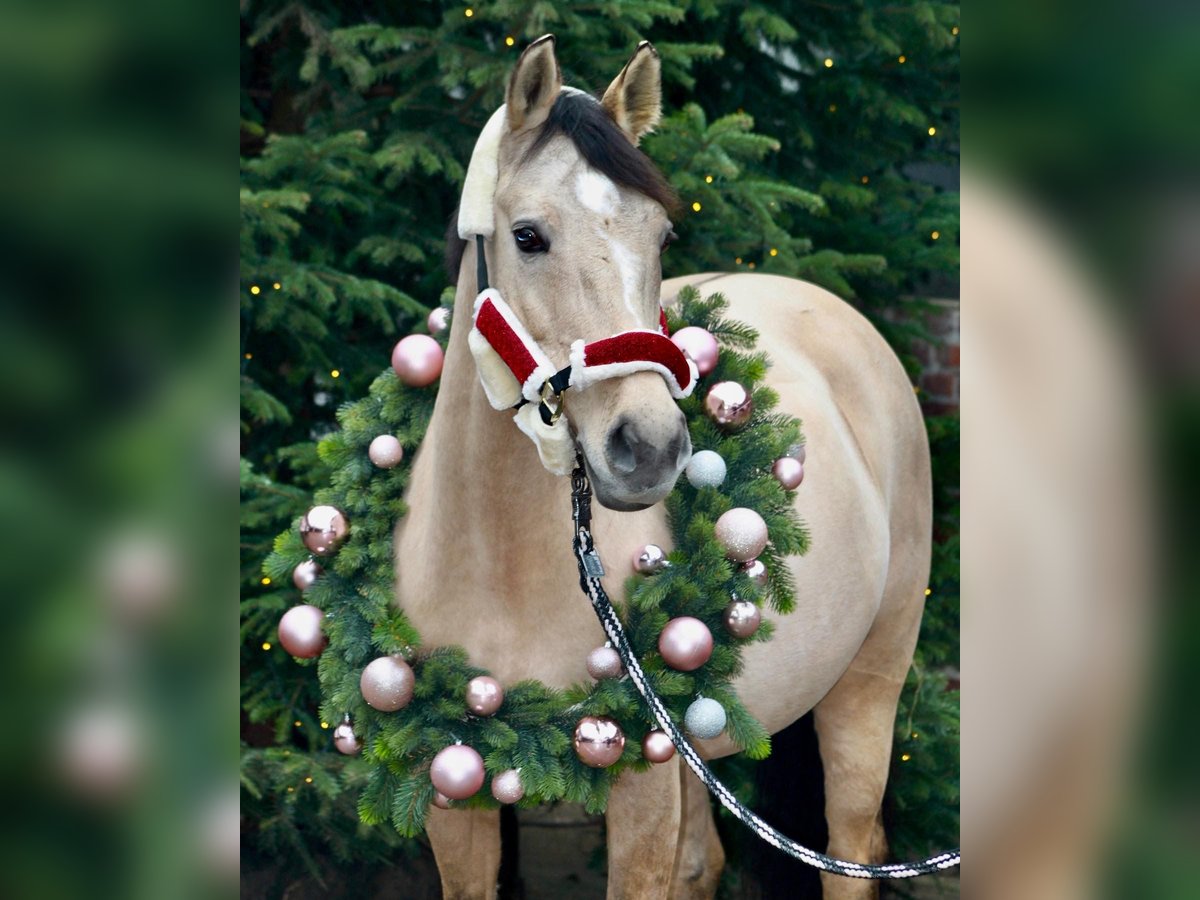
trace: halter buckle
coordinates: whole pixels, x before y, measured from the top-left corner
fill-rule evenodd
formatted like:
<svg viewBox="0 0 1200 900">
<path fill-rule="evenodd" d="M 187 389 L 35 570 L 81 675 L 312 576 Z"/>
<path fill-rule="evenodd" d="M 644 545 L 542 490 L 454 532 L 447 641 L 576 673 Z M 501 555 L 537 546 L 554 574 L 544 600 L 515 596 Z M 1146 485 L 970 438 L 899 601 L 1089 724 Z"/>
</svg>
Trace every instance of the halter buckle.
<svg viewBox="0 0 1200 900">
<path fill-rule="evenodd" d="M 563 412 L 562 394 L 555 390 L 550 380 L 547 380 L 542 386 L 540 393 L 540 404 L 549 414 L 548 426 L 556 424 Z"/>
</svg>

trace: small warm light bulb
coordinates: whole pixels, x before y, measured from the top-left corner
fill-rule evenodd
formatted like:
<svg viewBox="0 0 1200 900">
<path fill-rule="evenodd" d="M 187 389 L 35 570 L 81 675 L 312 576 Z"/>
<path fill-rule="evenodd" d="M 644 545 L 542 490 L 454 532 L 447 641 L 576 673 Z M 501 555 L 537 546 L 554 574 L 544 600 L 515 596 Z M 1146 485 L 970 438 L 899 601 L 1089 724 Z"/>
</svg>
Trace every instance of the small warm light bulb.
<svg viewBox="0 0 1200 900">
<path fill-rule="evenodd" d="M 933 593 L 931 588 L 926 588 L 924 594 L 925 592 L 925 596 L 929 596 Z"/>
<path fill-rule="evenodd" d="M 748 268 L 752 270 L 756 268 L 756 264 L 753 262 L 748 263 Z"/>
<path fill-rule="evenodd" d="M 769 252 L 770 256 L 774 257 L 778 255 L 778 251 L 777 248 L 771 248 Z"/>
<path fill-rule="evenodd" d="M 865 185 L 869 183 L 869 177 L 864 175 L 860 178 L 861 183 Z"/>
<path fill-rule="evenodd" d="M 833 113 L 837 111 L 837 105 L 835 104 L 830 104 L 828 108 L 829 113 Z"/>
<path fill-rule="evenodd" d="M 825 58 L 824 65 L 827 69 L 833 67 L 833 60 L 830 58 Z"/>
<path fill-rule="evenodd" d="M 912 736 L 913 739 L 917 739 L 919 738 L 919 734 L 917 732 L 913 732 L 911 736 Z"/>
<path fill-rule="evenodd" d="M 302 726 L 302 722 L 300 720 L 296 720 L 294 723 L 295 728 L 296 727 L 300 727 Z"/>
<path fill-rule="evenodd" d="M 264 651 L 270 650 L 272 646 L 270 642 L 263 642 L 261 646 Z"/>
<path fill-rule="evenodd" d="M 274 282 L 272 286 L 274 290 L 280 290 L 281 288 L 281 283 L 279 282 Z"/>
<path fill-rule="evenodd" d="M 506 46 L 511 47 L 515 44 L 515 39 L 511 36 L 507 36 L 505 39 Z"/>
<path fill-rule="evenodd" d="M 906 56 L 901 54 L 898 58 L 898 63 L 903 65 L 906 61 Z"/>
<path fill-rule="evenodd" d="M 700 212 L 702 207 L 700 203 L 697 201 L 692 203 L 692 208 L 694 212 Z"/>
<path fill-rule="evenodd" d="M 919 394 L 921 390 L 919 386 L 914 385 L 913 390 L 915 394 Z"/>
<path fill-rule="evenodd" d="M 253 358 L 253 354 L 248 352 L 244 354 L 244 359 L 249 360 Z"/>
<path fill-rule="evenodd" d="M 260 287 L 257 285 L 253 285 L 249 288 L 252 295 L 258 295 L 260 292 Z"/>
<path fill-rule="evenodd" d="M 290 792 L 294 792 L 295 788 L 291 786 L 290 785 L 287 789 L 287 792 L 292 793 Z"/>
<path fill-rule="evenodd" d="M 713 183 L 713 176 L 708 174 L 705 178 L 705 182 L 709 184 Z"/>
<path fill-rule="evenodd" d="M 932 126 L 931 125 L 928 129 L 928 135 L 933 137 L 936 133 L 936 128 Z"/>
<path fill-rule="evenodd" d="M 743 261 L 741 257 L 737 257 L 736 259 L 735 257 L 735 262 L 737 265 L 741 265 Z"/>
<path fill-rule="evenodd" d="M 901 756 L 901 761 L 908 762 L 911 758 L 911 756 L 906 753 Z"/>
<path fill-rule="evenodd" d="M 313 781 L 313 777 L 309 776 L 305 778 L 305 783 L 309 783 L 310 785 Z"/>
<path fill-rule="evenodd" d="M 329 727 L 329 723 L 324 721 L 320 722 L 320 727 L 323 729 L 328 729 Z"/>
<path fill-rule="evenodd" d="M 940 236 L 940 232 L 936 231 L 931 232 L 931 239 L 937 241 Z"/>
<path fill-rule="evenodd" d="M 340 377 L 340 370 L 335 369 L 331 371 L 331 377 L 335 379 Z"/>
<path fill-rule="evenodd" d="M 958 36 L 959 32 L 959 28 L 958 26 L 954 26 L 951 31 L 952 35 Z"/>
<path fill-rule="evenodd" d="M 473 17 L 474 13 L 473 9 L 468 7 L 464 12 L 465 17 L 469 18 Z"/>
<path fill-rule="evenodd" d="M 265 586 L 271 584 L 271 578 L 264 576 L 261 580 L 261 584 Z"/>
</svg>

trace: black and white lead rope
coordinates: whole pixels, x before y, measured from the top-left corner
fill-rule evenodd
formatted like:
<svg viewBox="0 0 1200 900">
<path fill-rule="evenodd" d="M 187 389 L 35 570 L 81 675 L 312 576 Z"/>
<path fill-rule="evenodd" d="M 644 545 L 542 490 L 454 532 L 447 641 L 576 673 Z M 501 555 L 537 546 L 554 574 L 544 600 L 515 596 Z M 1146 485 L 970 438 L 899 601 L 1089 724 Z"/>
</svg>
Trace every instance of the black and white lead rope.
<svg viewBox="0 0 1200 900">
<path fill-rule="evenodd" d="M 581 588 L 588 597 L 608 637 L 619 654 L 634 685 L 651 710 L 660 728 L 669 736 L 681 757 L 725 808 L 766 842 L 795 858 L 818 869 L 845 876 L 866 879 L 897 879 L 914 877 L 954 867 L 960 864 L 959 850 L 943 852 L 922 861 L 881 865 L 861 864 L 834 858 L 805 847 L 783 835 L 744 806 L 714 775 L 674 722 L 662 702 L 650 686 L 646 676 L 628 642 L 619 619 L 600 582 L 603 572 L 590 530 L 591 506 L 591 487 L 580 462 L 572 472 L 572 504 L 575 535 L 573 544 L 579 567 Z"/>
</svg>

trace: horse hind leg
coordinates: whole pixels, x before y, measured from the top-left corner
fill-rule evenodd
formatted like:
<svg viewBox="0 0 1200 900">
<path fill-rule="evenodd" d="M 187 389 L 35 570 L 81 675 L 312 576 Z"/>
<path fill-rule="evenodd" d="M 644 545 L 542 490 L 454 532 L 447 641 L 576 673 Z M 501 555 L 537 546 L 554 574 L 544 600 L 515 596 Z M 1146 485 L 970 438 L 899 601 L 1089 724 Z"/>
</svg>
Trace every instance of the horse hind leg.
<svg viewBox="0 0 1200 900">
<path fill-rule="evenodd" d="M 707 789 L 685 764 L 679 763 L 682 797 L 682 810 L 679 839 L 670 893 L 671 900 L 710 900 L 715 896 L 724 864 L 725 854 L 716 829 L 711 802 Z"/>
<path fill-rule="evenodd" d="M 491 900 L 496 897 L 501 854 L 499 810 L 463 809 L 444 810 L 431 808 L 427 819 L 426 828 L 438 867 L 444 900 Z"/>
</svg>

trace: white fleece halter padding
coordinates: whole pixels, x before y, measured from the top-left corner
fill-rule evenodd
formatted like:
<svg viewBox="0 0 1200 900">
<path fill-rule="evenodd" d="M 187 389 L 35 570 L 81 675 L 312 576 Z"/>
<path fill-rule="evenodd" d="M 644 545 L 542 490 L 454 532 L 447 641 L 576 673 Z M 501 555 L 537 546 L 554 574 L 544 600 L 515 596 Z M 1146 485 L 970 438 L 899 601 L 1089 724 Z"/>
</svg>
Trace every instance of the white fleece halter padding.
<svg viewBox="0 0 1200 900">
<path fill-rule="evenodd" d="M 531 439 L 536 446 L 541 463 L 552 474 L 560 476 L 570 475 L 575 464 L 575 445 L 570 433 L 566 417 L 561 417 L 552 425 L 546 425 L 543 421 L 537 404 L 528 403 L 516 411 L 514 420 L 519 429 Z"/>
</svg>

